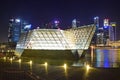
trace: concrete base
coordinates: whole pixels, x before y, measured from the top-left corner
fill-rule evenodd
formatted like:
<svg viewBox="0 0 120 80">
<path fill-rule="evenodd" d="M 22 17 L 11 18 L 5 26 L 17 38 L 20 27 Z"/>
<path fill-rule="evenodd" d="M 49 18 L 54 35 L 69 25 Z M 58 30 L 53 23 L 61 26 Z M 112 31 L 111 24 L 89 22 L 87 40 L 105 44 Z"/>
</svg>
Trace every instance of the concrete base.
<svg viewBox="0 0 120 80">
<path fill-rule="evenodd" d="M 72 50 L 37 50 L 25 49 L 21 56 L 22 57 L 34 58 L 43 59 L 51 59 L 64 60 L 75 60 L 79 57 L 75 55 L 70 51 Z"/>
</svg>

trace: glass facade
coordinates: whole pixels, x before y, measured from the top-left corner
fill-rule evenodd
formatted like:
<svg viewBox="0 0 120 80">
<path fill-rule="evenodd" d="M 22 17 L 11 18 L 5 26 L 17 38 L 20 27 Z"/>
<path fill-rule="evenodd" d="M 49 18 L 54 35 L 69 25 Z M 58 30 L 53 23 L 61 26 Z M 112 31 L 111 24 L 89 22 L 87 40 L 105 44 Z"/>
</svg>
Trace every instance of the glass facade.
<svg viewBox="0 0 120 80">
<path fill-rule="evenodd" d="M 56 29 L 36 29 L 32 30 L 27 33 L 21 35 L 19 42 L 17 43 L 16 50 L 18 52 L 20 52 L 20 50 L 25 49 L 30 49 L 45 50 L 81 50 L 81 49 L 83 50 L 88 49 L 89 46 L 92 38 L 94 34 L 96 28 L 95 25 L 86 25 L 88 26 L 84 26 L 68 29 L 64 30 Z"/>
<path fill-rule="evenodd" d="M 31 25 L 27 23 L 26 24 L 23 20 L 17 19 L 10 19 L 9 22 L 8 36 L 8 42 L 13 42 L 17 43 L 19 41 L 21 34 L 22 33 L 23 33 L 31 29 Z"/>
<path fill-rule="evenodd" d="M 15 43 L 19 41 L 19 39 L 21 31 L 21 23 L 16 21 L 17 20 L 11 19 L 10 19 L 9 23 L 8 36 L 8 42 L 15 42 Z"/>
</svg>

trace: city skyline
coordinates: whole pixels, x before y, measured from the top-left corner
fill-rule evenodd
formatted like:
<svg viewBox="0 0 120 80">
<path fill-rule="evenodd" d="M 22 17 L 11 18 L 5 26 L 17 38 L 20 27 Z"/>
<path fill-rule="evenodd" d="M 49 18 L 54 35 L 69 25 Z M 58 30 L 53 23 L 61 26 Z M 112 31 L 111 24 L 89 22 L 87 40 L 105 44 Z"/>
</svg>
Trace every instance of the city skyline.
<svg viewBox="0 0 120 80">
<path fill-rule="evenodd" d="M 55 19 L 56 19 L 60 20 L 60 24 L 62 24 L 62 27 L 66 27 L 71 26 L 72 22 L 72 20 L 76 18 L 77 19 L 79 20 L 81 25 L 91 24 L 94 23 L 93 19 L 95 16 L 99 16 L 101 24 L 101 26 L 104 18 L 109 18 L 111 22 L 117 22 L 118 26 L 120 23 L 120 11 L 118 2 L 114 0 L 110 0 L 110 1 L 105 0 L 95 1 L 96 0 L 90 1 L 85 0 L 83 1 L 78 1 L 80 0 L 72 1 L 65 0 L 57 1 L 53 0 L 49 1 L 46 0 L 42 1 L 31 1 L 33 0 L 25 1 L 18 1 L 12 0 L 14 1 L 7 1 L 7 0 L 0 3 L 1 16 L 0 14 L 0 28 L 1 26 L 0 33 L 0 42 L 5 42 L 7 41 L 8 29 L 8 23 L 10 18 L 19 18 L 23 19 L 27 21 L 33 25 L 33 27 L 37 27 L 41 25 L 43 23 L 47 23 Z M 120 29 L 118 28 L 117 30 L 119 31 Z"/>
</svg>

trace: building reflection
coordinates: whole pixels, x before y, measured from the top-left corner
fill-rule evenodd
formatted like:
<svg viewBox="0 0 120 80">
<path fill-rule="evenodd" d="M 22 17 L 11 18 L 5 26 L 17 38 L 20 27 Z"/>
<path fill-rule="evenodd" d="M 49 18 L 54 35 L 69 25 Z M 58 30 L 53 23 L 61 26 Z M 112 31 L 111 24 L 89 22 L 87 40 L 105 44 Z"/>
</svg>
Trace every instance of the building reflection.
<svg viewBox="0 0 120 80">
<path fill-rule="evenodd" d="M 104 49 L 97 49 L 95 53 L 95 60 L 96 62 L 95 67 L 103 67 L 107 68 L 112 67 L 119 67 L 117 65 L 117 61 L 120 61 L 118 60 L 119 58 L 118 54 L 119 56 L 119 54 L 116 50 L 112 49 L 108 49 L 110 50 L 106 49 L 102 50 Z"/>
</svg>

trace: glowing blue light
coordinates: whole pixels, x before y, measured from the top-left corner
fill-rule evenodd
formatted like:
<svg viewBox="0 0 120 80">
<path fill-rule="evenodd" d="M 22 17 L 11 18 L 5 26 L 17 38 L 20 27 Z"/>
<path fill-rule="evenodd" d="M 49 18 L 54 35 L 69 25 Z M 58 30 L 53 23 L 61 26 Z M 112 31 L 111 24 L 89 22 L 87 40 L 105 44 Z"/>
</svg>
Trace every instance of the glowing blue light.
<svg viewBox="0 0 120 80">
<path fill-rule="evenodd" d="M 75 19 L 71 22 L 76 23 L 76 19 Z"/>
<path fill-rule="evenodd" d="M 93 18 L 95 19 L 93 20 L 99 19 L 99 17 L 97 16 Z"/>
<path fill-rule="evenodd" d="M 109 26 L 104 26 L 104 29 L 107 29 L 108 27 Z"/>
<path fill-rule="evenodd" d="M 27 25 L 23 28 L 26 29 L 31 29 L 32 24 L 31 26 L 31 24 Z"/>
<path fill-rule="evenodd" d="M 77 22 L 75 18 L 72 22 L 72 27 L 77 27 Z"/>
<path fill-rule="evenodd" d="M 109 57 L 109 51 L 107 50 L 102 51 L 104 52 L 104 63 L 103 67 L 107 67 L 105 68 L 110 67 L 110 65 L 109 60 L 110 62 Z"/>
</svg>

